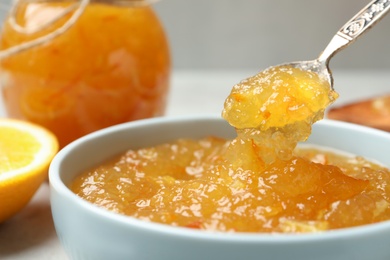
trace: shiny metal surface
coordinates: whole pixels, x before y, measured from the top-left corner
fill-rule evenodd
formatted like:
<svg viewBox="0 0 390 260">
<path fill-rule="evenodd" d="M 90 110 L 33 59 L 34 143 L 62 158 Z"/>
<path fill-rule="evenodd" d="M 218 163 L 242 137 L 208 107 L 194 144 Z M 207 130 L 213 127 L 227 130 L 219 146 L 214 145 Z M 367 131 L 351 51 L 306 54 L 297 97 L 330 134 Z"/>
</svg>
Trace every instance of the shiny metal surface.
<svg viewBox="0 0 390 260">
<path fill-rule="evenodd" d="M 390 8 L 390 0 L 373 0 L 346 23 L 335 35 L 324 50 L 317 59 L 309 61 L 301 61 L 282 64 L 285 65 L 289 65 L 300 68 L 304 70 L 309 70 L 317 73 L 328 81 L 333 89 L 333 78 L 331 70 L 329 68 L 329 63 L 332 57 L 338 52 L 351 44 L 360 36 L 373 26 L 382 18 L 387 14 Z"/>
</svg>

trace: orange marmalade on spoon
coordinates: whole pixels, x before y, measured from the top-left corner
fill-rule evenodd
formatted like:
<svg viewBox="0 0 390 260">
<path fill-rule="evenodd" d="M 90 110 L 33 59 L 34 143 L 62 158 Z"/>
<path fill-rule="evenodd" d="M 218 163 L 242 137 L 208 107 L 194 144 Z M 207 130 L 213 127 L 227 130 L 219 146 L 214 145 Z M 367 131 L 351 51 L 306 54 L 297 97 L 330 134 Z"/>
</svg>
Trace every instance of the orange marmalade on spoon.
<svg viewBox="0 0 390 260">
<path fill-rule="evenodd" d="M 231 93 L 226 100 L 222 114 L 225 119 L 233 126 L 237 129 L 238 134 L 242 138 L 252 139 L 259 144 L 261 157 L 268 162 L 272 162 L 276 157 L 285 158 L 291 157 L 292 151 L 299 141 L 305 141 L 311 133 L 311 125 L 316 121 L 322 119 L 324 115 L 324 110 L 339 96 L 336 92 L 332 90 L 327 80 L 320 78 L 317 73 L 303 70 L 287 66 L 276 66 L 265 70 L 256 75 L 245 80 L 233 87 Z"/>
<path fill-rule="evenodd" d="M 225 232 L 276 232 L 291 233 L 314 232 L 362 225 L 390 219 L 390 171 L 362 158 L 314 149 L 296 149 L 296 144 L 309 136 L 312 124 L 323 117 L 324 109 L 338 96 L 314 74 L 287 67 L 275 67 L 267 70 L 236 85 L 225 103 L 223 115 L 237 130 L 239 136 L 231 141 L 213 137 L 206 137 L 199 140 L 181 139 L 152 147 L 132 150 L 81 174 L 69 186 L 77 195 L 103 208 L 144 220 L 184 227 Z"/>
</svg>

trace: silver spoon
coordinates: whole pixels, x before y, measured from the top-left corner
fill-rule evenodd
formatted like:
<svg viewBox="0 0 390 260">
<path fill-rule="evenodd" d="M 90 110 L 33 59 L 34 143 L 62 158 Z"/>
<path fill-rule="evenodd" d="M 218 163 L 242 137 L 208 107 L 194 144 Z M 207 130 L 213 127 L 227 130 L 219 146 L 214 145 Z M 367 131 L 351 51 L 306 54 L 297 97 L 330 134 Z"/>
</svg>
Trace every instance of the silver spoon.
<svg viewBox="0 0 390 260">
<path fill-rule="evenodd" d="M 282 64 L 283 66 L 285 65 L 315 72 L 326 79 L 327 79 L 332 89 L 333 89 L 333 77 L 330 69 L 329 68 L 329 61 L 337 52 L 348 46 L 352 43 L 361 35 L 374 25 L 387 14 L 390 8 L 390 0 L 374 0 L 367 5 L 350 20 L 340 29 L 317 59 L 309 61 L 301 61 Z"/>
</svg>

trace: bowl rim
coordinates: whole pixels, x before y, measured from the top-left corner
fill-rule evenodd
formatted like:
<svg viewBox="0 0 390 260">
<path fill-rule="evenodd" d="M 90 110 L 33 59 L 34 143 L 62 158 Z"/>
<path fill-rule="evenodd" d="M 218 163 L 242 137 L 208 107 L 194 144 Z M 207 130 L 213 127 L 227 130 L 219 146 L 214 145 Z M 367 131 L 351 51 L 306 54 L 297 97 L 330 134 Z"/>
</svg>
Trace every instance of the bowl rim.
<svg viewBox="0 0 390 260">
<path fill-rule="evenodd" d="M 50 198 L 54 191 L 60 195 L 80 207 L 101 218 L 107 219 L 107 221 L 116 222 L 122 225 L 136 229 L 140 229 L 158 234 L 168 235 L 186 238 L 224 242 L 253 243 L 281 244 L 284 243 L 311 243 L 321 241 L 338 239 L 342 240 L 360 236 L 370 236 L 374 234 L 385 232 L 390 232 L 390 220 L 361 226 L 351 227 L 320 232 L 296 234 L 276 233 L 268 233 L 222 232 L 199 230 L 146 221 L 129 216 L 119 214 L 97 206 L 79 197 L 68 188 L 64 182 L 60 179 L 59 168 L 60 164 L 63 158 L 74 149 L 88 140 L 93 139 L 126 129 L 143 126 L 157 125 L 163 123 L 172 122 L 191 122 L 195 120 L 223 120 L 220 116 L 208 115 L 195 115 L 193 116 L 169 116 L 145 119 L 124 123 L 108 127 L 86 135 L 72 142 L 59 151 L 50 164 L 49 171 Z M 367 134 L 374 134 L 390 140 L 390 133 L 380 130 L 364 126 L 346 122 L 328 119 L 324 119 L 315 123 L 317 126 L 328 126 L 339 127 L 356 131 L 367 132 Z"/>
</svg>

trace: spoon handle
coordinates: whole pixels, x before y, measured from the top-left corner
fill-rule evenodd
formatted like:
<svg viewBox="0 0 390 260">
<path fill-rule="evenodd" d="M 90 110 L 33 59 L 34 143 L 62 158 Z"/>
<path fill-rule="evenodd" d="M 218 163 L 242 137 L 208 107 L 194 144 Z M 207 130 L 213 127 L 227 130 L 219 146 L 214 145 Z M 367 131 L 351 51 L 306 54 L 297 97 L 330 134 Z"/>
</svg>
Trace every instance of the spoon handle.
<svg viewBox="0 0 390 260">
<path fill-rule="evenodd" d="M 323 61 L 327 64 L 329 62 L 330 58 L 340 50 L 353 42 L 361 35 L 374 25 L 378 21 L 385 16 L 390 9 L 390 0 L 374 0 L 366 6 L 343 26 L 336 34 L 325 49 L 321 54 L 318 59 L 319 61 Z"/>
</svg>

